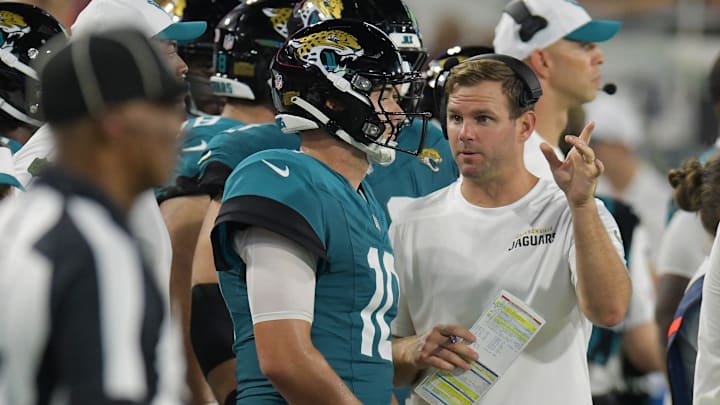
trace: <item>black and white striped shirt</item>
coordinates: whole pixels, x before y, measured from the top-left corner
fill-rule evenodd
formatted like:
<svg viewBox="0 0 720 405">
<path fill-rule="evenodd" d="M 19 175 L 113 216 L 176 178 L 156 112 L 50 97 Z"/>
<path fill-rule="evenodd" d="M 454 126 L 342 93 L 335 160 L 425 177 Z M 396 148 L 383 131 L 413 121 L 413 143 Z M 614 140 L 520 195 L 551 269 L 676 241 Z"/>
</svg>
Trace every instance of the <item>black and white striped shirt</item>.
<svg viewBox="0 0 720 405">
<path fill-rule="evenodd" d="M 61 171 L 53 170 L 34 188 L 14 202 L 14 206 L 3 210 L 0 222 L 0 323 L 0 403 L 23 405 L 50 404 L 177 404 L 173 383 L 163 380 L 164 368 L 183 367 L 169 348 L 172 332 L 169 325 L 166 300 L 157 284 L 157 279 L 148 269 L 122 215 L 112 203 L 96 188 Z"/>
</svg>

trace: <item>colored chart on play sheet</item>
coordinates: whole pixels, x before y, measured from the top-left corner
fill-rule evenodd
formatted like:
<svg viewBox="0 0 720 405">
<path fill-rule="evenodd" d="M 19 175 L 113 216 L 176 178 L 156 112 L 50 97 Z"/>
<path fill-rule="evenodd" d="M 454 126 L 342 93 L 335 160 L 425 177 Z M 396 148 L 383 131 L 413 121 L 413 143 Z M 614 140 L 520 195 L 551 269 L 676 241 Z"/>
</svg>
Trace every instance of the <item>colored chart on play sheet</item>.
<svg viewBox="0 0 720 405">
<path fill-rule="evenodd" d="M 540 315 L 518 298 L 503 290 L 493 302 L 490 308 L 478 320 L 470 330 L 476 337 L 476 342 L 469 345 L 479 354 L 479 360 L 473 362 L 470 370 L 457 369 L 451 372 L 437 370 L 426 376 L 416 387 L 414 392 L 433 405 L 469 405 L 476 404 L 510 366 L 543 326 L 545 321 Z"/>
</svg>

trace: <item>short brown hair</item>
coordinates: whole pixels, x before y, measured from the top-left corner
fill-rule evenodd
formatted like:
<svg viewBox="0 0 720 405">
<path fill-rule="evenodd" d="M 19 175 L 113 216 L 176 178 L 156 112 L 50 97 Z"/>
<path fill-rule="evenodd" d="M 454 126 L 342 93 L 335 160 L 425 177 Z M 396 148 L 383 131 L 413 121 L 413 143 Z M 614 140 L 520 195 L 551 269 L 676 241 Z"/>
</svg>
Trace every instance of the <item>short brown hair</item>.
<svg viewBox="0 0 720 405">
<path fill-rule="evenodd" d="M 696 158 L 684 162 L 681 168 L 670 170 L 667 178 L 674 189 L 673 195 L 678 207 L 686 211 L 694 212 L 698 211 L 704 228 L 709 234 L 714 235 L 720 221 L 720 156 L 716 155 L 703 165 Z"/>
<path fill-rule="evenodd" d="M 486 81 L 500 82 L 508 103 L 509 114 L 511 119 L 517 118 L 526 112 L 534 109 L 534 104 L 521 107 L 520 98 L 525 91 L 525 84 L 508 65 L 500 61 L 488 59 L 479 59 L 481 60 L 466 61 L 452 68 L 446 83 L 446 89 L 448 97 L 454 92 L 457 87 L 471 87 Z"/>
</svg>

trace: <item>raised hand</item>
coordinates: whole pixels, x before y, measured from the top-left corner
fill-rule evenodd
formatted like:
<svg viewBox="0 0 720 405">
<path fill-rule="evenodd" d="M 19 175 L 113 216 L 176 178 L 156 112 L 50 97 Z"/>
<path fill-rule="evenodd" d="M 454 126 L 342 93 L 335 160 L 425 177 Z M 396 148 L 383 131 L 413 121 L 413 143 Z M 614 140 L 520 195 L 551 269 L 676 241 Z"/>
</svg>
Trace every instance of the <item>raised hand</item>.
<svg viewBox="0 0 720 405">
<path fill-rule="evenodd" d="M 579 136 L 566 135 L 564 140 L 573 147 L 563 162 L 559 159 L 550 145 L 544 143 L 540 146 L 543 153 L 550 166 L 555 181 L 565 194 L 570 205 L 576 207 L 584 206 L 589 203 L 594 204 L 594 196 L 598 178 L 604 171 L 604 164 L 595 157 L 595 153 L 589 145 L 592 132 L 595 126 L 594 122 L 589 122 L 584 128 Z"/>
</svg>

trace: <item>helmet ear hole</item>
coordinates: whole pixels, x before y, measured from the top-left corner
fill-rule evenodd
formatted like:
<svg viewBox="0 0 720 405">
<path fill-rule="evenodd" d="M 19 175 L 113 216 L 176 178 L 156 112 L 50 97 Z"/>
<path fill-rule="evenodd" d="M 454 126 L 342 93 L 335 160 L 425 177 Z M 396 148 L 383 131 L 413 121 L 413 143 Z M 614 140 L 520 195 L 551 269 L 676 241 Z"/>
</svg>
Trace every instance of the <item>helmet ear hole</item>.
<svg viewBox="0 0 720 405">
<path fill-rule="evenodd" d="M 337 112 L 343 112 L 347 110 L 347 108 L 345 104 L 339 100 L 334 98 L 330 98 L 325 101 L 325 105 L 330 111 Z"/>
</svg>

